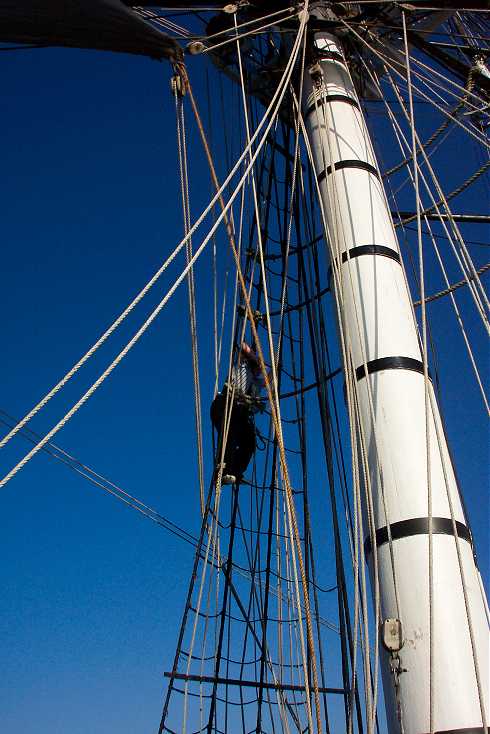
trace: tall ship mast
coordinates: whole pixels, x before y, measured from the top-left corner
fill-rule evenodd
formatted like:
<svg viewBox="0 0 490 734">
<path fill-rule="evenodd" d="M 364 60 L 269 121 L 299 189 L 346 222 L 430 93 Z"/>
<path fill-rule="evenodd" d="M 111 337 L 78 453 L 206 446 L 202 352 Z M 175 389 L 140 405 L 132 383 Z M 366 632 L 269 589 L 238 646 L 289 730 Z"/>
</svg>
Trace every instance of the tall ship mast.
<svg viewBox="0 0 490 734">
<path fill-rule="evenodd" d="M 173 651 L 166 650 L 162 711 L 157 734 L 278 733 L 482 734 L 488 731 L 490 712 L 489 615 L 475 539 L 451 447 L 453 432 L 445 425 L 443 388 L 452 389 L 440 363 L 457 353 L 481 416 L 488 416 L 485 356 L 489 306 L 479 248 L 488 232 L 489 113 L 490 81 L 490 25 L 486 3 L 360 2 L 242 2 L 219 5 L 174 2 L 171 7 L 110 1 L 85 4 L 0 3 L 0 40 L 6 48 L 60 46 L 146 56 L 163 62 L 168 81 L 166 114 L 175 116 L 174 186 L 182 211 L 182 229 L 152 276 L 67 373 L 54 376 L 53 387 L 16 418 L 2 412 L 5 429 L 0 448 L 25 436 L 33 446 L 4 467 L 0 487 L 19 481 L 25 465 L 46 451 L 96 485 L 193 546 L 181 585 L 183 609 L 168 610 L 179 623 Z M 147 330 L 154 330 L 174 293 L 189 324 L 177 337 L 190 345 L 188 431 L 195 456 L 194 480 L 186 496 L 196 533 L 172 521 L 172 502 L 157 512 L 136 490 L 129 492 L 54 443 L 57 435 L 129 356 Z M 35 434 L 30 425 L 157 287 L 160 295 L 119 350 L 49 430 Z M 243 475 L 228 473 L 231 442 L 244 442 L 232 416 L 244 410 L 254 440 Z M 258 390 L 240 397 L 239 373 L 245 354 L 252 354 Z M 216 422 L 213 411 L 223 398 L 223 422 Z"/>
</svg>

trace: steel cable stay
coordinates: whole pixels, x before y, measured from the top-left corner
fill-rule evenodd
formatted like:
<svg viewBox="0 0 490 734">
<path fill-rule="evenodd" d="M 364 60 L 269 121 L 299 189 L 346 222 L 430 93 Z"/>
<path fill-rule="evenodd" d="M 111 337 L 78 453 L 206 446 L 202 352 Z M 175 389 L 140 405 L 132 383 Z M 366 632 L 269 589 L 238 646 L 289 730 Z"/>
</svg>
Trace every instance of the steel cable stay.
<svg viewBox="0 0 490 734">
<path fill-rule="evenodd" d="M 120 487 L 59 447 L 49 442 L 43 449 L 53 457 L 65 464 L 89 481 L 155 522 L 172 534 L 195 547 L 197 546 L 198 538 L 160 513 L 126 492 Z M 29 429 L 23 429 L 20 434 L 34 444 L 39 440 L 40 436 Z M 10 427 L 16 421 L 8 414 L 1 410 L 5 418 L 0 418 L 1 422 Z M 247 570 L 233 563 L 233 568 L 239 573 L 245 574 L 245 578 L 249 578 Z M 331 623 L 324 619 L 320 619 L 320 623 L 337 632 L 337 630 Z M 322 588 L 312 582 L 316 589 L 324 594 L 331 590 Z M 274 571 L 270 570 L 272 574 L 276 575 Z M 209 563 L 213 565 L 212 559 Z M 288 580 L 284 578 L 280 580 Z"/>
<path fill-rule="evenodd" d="M 165 529 L 196 548 L 198 538 L 171 520 L 126 491 L 103 475 L 97 472 L 83 462 L 50 441 L 42 450 L 64 464 L 96 486 L 97 486 L 121 501 L 128 506 L 152 520 Z M 41 436 L 30 429 L 23 428 L 19 434 L 32 443 L 37 443 Z M 0 422 L 10 428 L 17 420 L 1 409 Z M 327 593 L 333 590 L 323 588 L 311 582 L 320 593 Z M 234 568 L 239 572 L 247 573 L 246 569 L 234 564 Z M 321 622 L 332 629 L 336 629 L 326 619 Z M 270 572 L 275 575 L 274 571 Z"/>
<path fill-rule="evenodd" d="M 152 520 L 173 534 L 194 546 L 197 542 L 197 538 L 179 525 L 127 492 L 118 485 L 114 483 L 101 474 L 97 472 L 83 462 L 52 442 L 48 442 L 43 448 L 44 452 L 49 454 L 54 458 L 60 461 L 92 483 Z M 42 437 L 30 429 L 24 428 L 18 434 L 36 445 Z M 0 409 L 0 421 L 10 429 L 17 421 L 12 416 Z"/>
<path fill-rule="evenodd" d="M 274 26 L 282 20 L 291 19 L 300 15 L 297 12 L 292 14 L 288 13 L 285 17 L 278 19 L 252 30 L 240 34 L 236 34 L 231 37 L 216 44 L 206 47 L 202 51 L 202 53 L 210 53 L 222 47 L 247 37 L 253 36 L 262 32 Z"/>
<path fill-rule="evenodd" d="M 166 18 L 159 17 L 155 12 L 146 8 L 137 8 L 136 13 L 145 19 L 151 21 L 157 25 L 163 27 L 167 30 L 172 31 L 182 38 L 188 38 L 191 34 L 187 29 Z"/>
<path fill-rule="evenodd" d="M 236 22 L 236 13 L 232 13 L 234 20 L 234 25 L 232 25 L 228 28 L 203 37 L 206 40 L 210 40 L 229 33 L 234 33 L 232 40 L 236 40 L 237 36 L 236 31 L 244 28 L 250 25 L 274 18 L 276 19 L 275 22 L 279 23 L 277 16 L 284 15 L 285 10 L 281 9 L 263 16 L 241 23 Z M 289 8 L 289 13 L 293 13 L 293 8 Z M 237 38 L 242 38 L 239 34 Z"/>
</svg>

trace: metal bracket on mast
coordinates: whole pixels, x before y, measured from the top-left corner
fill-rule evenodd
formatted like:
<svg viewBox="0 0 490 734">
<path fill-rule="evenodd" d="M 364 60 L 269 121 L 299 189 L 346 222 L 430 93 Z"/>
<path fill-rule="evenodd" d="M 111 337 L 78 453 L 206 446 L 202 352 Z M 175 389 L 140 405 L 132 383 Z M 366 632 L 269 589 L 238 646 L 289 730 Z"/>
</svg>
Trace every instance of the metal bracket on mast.
<svg viewBox="0 0 490 734">
<path fill-rule="evenodd" d="M 385 648 L 392 653 L 397 652 L 403 647 L 403 638 L 401 621 L 398 619 L 391 618 L 384 620 L 382 626 L 382 643 Z"/>
<path fill-rule="evenodd" d="M 394 618 L 389 618 L 384 620 L 381 626 L 381 641 L 384 647 L 390 654 L 390 672 L 393 679 L 393 683 L 395 692 L 396 710 L 397 717 L 402 733 L 404 730 L 402 712 L 402 706 L 400 696 L 400 675 L 408 670 L 402 666 L 399 653 L 404 644 L 401 620 Z"/>
</svg>

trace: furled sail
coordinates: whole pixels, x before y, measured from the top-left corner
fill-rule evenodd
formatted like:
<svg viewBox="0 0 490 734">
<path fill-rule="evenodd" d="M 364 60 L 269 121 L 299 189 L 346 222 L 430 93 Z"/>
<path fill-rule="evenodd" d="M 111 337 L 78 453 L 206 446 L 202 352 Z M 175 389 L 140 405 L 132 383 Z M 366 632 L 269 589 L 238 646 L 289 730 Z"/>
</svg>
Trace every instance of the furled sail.
<svg viewBox="0 0 490 734">
<path fill-rule="evenodd" d="M 74 0 L 52 0 L 48 3 L 38 0 L 0 0 L 0 42 L 96 49 L 145 55 L 158 59 L 165 58 L 169 59 L 178 58 L 181 53 L 180 47 L 170 36 L 153 27 L 119 0 L 88 0 L 81 2 Z"/>
</svg>

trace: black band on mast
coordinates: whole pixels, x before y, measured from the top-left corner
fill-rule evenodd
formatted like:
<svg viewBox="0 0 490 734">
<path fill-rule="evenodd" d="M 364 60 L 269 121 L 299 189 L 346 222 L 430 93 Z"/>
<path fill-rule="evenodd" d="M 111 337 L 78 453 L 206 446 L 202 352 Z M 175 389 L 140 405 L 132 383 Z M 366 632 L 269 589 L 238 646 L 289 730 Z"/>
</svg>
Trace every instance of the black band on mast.
<svg viewBox="0 0 490 734">
<path fill-rule="evenodd" d="M 340 62 L 344 64 L 346 63 L 344 58 L 342 54 L 336 51 L 329 50 L 325 49 L 316 49 L 316 56 L 319 61 L 328 61 L 326 60 L 336 61 Z"/>
<path fill-rule="evenodd" d="M 342 102 L 354 107 L 360 111 L 360 106 L 357 100 L 347 95 L 341 94 L 333 94 L 331 95 L 326 95 L 322 97 L 316 102 L 309 105 L 304 114 L 304 117 L 307 117 L 314 112 L 317 108 L 322 106 L 328 103 L 335 102 Z"/>
<path fill-rule="evenodd" d="M 382 245 L 377 245 L 371 244 L 357 246 L 343 252 L 340 259 L 342 264 L 346 263 L 347 261 L 361 256 L 370 255 L 374 255 L 386 257 L 400 264 L 401 264 L 401 259 L 399 253 L 392 248 Z M 330 281 L 333 269 L 331 264 L 328 270 L 328 280 Z M 338 262 L 339 258 L 335 258 L 334 262 Z"/>
<path fill-rule="evenodd" d="M 316 176 L 319 183 L 329 175 L 332 173 L 333 169 L 336 171 L 343 169 L 357 169 L 367 171 L 379 179 L 381 178 L 376 167 L 367 162 L 354 159 L 353 160 L 348 159 L 335 162 L 333 168 L 330 164 L 326 169 L 324 169 Z"/>
<path fill-rule="evenodd" d="M 367 362 L 367 373 L 370 374 L 380 371 L 392 369 L 399 369 L 413 371 L 424 375 L 424 366 L 422 361 L 410 357 L 398 356 L 393 356 L 391 357 L 384 357 Z M 366 376 L 366 371 L 364 365 L 361 365 L 356 368 L 356 374 L 357 380 L 360 380 Z"/>
<path fill-rule="evenodd" d="M 390 524 L 391 538 L 394 541 L 403 538 L 422 534 L 426 536 L 429 532 L 429 518 L 426 517 L 408 519 Z M 454 530 L 452 518 L 432 517 L 432 533 L 454 536 Z M 457 535 L 459 538 L 468 542 L 472 545 L 472 539 L 468 527 L 459 521 L 455 521 Z M 388 527 L 386 526 L 376 530 L 376 546 L 378 547 L 389 542 Z M 364 543 L 365 553 L 367 557 L 372 551 L 371 537 L 367 537 Z"/>
</svg>

